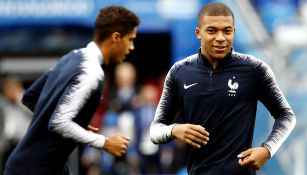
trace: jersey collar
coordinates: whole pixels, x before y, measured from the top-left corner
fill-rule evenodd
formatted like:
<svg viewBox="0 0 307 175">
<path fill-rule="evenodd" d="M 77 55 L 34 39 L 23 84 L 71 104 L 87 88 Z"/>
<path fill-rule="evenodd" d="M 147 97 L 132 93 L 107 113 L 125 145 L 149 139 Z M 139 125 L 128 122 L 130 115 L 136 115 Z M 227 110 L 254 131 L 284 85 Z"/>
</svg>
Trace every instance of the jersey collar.
<svg viewBox="0 0 307 175">
<path fill-rule="evenodd" d="M 86 48 L 88 50 L 92 57 L 96 58 L 96 59 L 99 63 L 101 66 L 103 63 L 103 56 L 99 48 L 96 43 L 92 41 L 92 42 L 89 43 Z"/>
<path fill-rule="evenodd" d="M 233 56 L 234 49 L 232 47 L 230 51 L 226 56 L 226 57 L 220 60 L 219 61 L 218 67 L 216 68 L 222 67 L 220 66 L 224 66 L 226 65 L 232 60 Z M 206 67 L 211 69 L 211 66 L 208 60 L 205 56 L 206 55 L 201 54 L 201 50 L 199 47 L 198 53 L 200 60 Z"/>
</svg>

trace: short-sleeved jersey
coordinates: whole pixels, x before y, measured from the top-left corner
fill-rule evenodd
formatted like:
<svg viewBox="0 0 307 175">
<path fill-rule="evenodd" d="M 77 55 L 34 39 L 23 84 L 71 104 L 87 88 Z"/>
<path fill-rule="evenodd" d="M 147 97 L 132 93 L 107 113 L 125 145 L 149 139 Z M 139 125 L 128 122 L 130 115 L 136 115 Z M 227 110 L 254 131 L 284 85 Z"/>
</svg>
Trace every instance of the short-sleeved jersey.
<svg viewBox="0 0 307 175">
<path fill-rule="evenodd" d="M 258 99 L 262 102 L 276 120 L 281 120 L 280 124 L 282 129 L 278 134 L 272 135 L 265 143 L 273 155 L 281 143 L 292 129 L 294 125 L 294 116 L 293 112 L 277 85 L 271 69 L 262 61 L 252 56 L 239 53 L 233 51 L 225 58 L 220 60 L 217 68 L 214 71 L 205 57 L 199 53 L 186 58 L 174 64 L 166 76 L 163 92 L 151 128 L 151 138 L 154 143 L 164 143 L 171 140 L 171 132 L 173 125 L 175 116 L 179 116 L 184 123 L 199 124 L 205 128 L 210 133 L 208 145 L 204 145 L 198 149 L 188 145 L 188 172 L 192 175 L 196 174 L 215 175 L 225 174 L 230 175 L 249 175 L 254 173 L 242 167 L 238 163 L 237 154 L 250 148 L 252 144 L 254 126 Z"/>
<path fill-rule="evenodd" d="M 78 143 L 84 144 L 95 147 L 102 148 L 105 137 L 91 132 L 85 129 L 89 123 L 100 101 L 102 92 L 102 86 L 104 75 L 102 68 L 102 55 L 95 43 L 91 42 L 85 48 L 74 50 L 62 57 L 55 67 L 43 75 L 28 88 L 25 93 L 23 98 L 23 102 L 27 107 L 33 111 L 33 119 L 26 134 L 9 158 L 6 164 L 7 171 L 17 175 L 21 174 L 26 175 L 57 175 L 63 173 L 65 163 L 70 153 L 74 150 Z"/>
</svg>

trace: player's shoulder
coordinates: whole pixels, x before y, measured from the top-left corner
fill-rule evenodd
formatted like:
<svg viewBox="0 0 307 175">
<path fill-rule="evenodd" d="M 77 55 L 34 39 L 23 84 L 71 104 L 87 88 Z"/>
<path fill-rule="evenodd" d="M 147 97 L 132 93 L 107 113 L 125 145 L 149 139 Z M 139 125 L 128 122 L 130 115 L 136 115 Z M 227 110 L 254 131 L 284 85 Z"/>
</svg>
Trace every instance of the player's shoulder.
<svg viewBox="0 0 307 175">
<path fill-rule="evenodd" d="M 198 58 L 198 54 L 195 54 L 191 55 L 180 60 L 175 62 L 171 67 L 168 72 L 167 77 L 175 77 L 178 71 L 179 70 L 184 67 L 192 63 L 196 62 L 197 58 Z"/>
<path fill-rule="evenodd" d="M 199 54 L 197 53 L 192 55 L 191 55 L 180 60 L 174 63 L 171 69 L 176 70 L 180 69 L 181 68 L 190 64 L 192 64 L 196 62 L 199 56 Z"/>
<path fill-rule="evenodd" d="M 82 49 L 75 49 L 71 51 L 62 57 L 57 67 L 60 67 L 62 73 L 70 74 L 73 77 L 78 78 L 83 77 L 81 78 L 85 81 L 87 80 L 91 81 L 94 79 L 98 80 L 97 79 L 101 80 L 103 78 L 104 74 L 104 73 L 101 66 L 98 61 L 97 62 L 94 58 L 87 54 L 87 53 L 84 48 L 80 48 Z"/>
<path fill-rule="evenodd" d="M 261 60 L 257 58 L 253 55 L 244 53 L 242 53 L 238 52 L 234 51 L 233 50 L 232 55 L 233 57 L 239 60 L 247 62 L 256 63 L 259 61 Z"/>
<path fill-rule="evenodd" d="M 262 59 L 250 54 L 247 54 L 233 51 L 232 54 L 233 57 L 241 63 L 255 68 L 268 67 L 268 66 Z"/>
<path fill-rule="evenodd" d="M 259 75 L 261 78 L 263 75 L 268 76 L 268 75 L 272 76 L 274 75 L 272 70 L 270 66 L 263 60 L 254 56 L 249 54 L 245 54 L 236 52 L 233 52 L 233 56 L 239 60 L 241 66 L 242 64 L 245 68 L 246 66 L 250 68 L 254 71 L 255 75 Z"/>
</svg>

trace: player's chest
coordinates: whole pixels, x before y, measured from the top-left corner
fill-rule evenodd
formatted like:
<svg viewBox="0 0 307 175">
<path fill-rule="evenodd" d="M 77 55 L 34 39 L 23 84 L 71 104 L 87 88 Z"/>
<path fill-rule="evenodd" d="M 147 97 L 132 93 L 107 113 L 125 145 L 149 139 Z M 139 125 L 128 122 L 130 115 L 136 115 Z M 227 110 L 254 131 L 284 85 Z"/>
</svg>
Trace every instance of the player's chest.
<svg viewBox="0 0 307 175">
<path fill-rule="evenodd" d="M 196 100 L 205 98 L 211 100 L 229 100 L 247 98 L 251 98 L 255 96 L 257 88 L 257 84 L 254 75 L 251 71 L 238 71 L 234 70 L 216 71 L 204 70 L 202 71 L 189 72 L 189 76 L 182 76 L 177 82 L 177 86 L 181 99 L 188 100 Z"/>
</svg>

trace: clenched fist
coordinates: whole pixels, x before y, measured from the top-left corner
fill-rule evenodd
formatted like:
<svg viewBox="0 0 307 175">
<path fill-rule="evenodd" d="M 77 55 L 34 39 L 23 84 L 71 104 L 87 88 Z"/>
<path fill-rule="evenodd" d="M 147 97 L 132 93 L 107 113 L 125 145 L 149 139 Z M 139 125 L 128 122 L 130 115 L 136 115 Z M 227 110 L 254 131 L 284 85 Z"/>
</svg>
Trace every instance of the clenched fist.
<svg viewBox="0 0 307 175">
<path fill-rule="evenodd" d="M 111 154 L 115 156 L 122 156 L 126 151 L 128 147 L 128 143 L 130 139 L 128 137 L 121 135 L 116 135 L 106 138 L 105 143 L 103 147 L 104 150 Z"/>
</svg>

